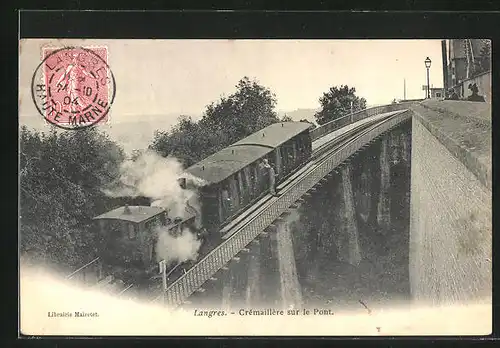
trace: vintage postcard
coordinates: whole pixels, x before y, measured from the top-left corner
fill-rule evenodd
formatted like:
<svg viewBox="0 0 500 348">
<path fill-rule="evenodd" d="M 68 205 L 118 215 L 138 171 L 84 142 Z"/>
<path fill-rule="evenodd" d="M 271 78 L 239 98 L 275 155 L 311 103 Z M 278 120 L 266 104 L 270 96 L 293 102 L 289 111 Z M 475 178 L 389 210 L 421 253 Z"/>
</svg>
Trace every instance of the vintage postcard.
<svg viewBox="0 0 500 348">
<path fill-rule="evenodd" d="M 139 336 L 311 336 L 490 335 L 492 327 L 491 41 L 479 39 L 393 40 L 58 39 L 19 39 L 19 182 L 20 334 L 25 335 L 99 336 L 116 335 Z"/>
</svg>

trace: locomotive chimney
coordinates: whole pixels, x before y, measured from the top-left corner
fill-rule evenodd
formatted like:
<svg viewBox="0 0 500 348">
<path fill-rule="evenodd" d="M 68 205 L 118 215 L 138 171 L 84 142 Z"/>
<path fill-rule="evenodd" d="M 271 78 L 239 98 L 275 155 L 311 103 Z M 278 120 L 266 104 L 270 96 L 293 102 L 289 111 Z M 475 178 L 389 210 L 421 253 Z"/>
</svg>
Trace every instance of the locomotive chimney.
<svg viewBox="0 0 500 348">
<path fill-rule="evenodd" d="M 131 211 L 127 203 L 124 208 L 124 214 L 128 214 L 127 215 L 131 214 Z"/>
<path fill-rule="evenodd" d="M 182 189 L 186 189 L 187 186 L 186 182 L 186 178 L 179 178 L 178 180 L 179 184 Z"/>
</svg>

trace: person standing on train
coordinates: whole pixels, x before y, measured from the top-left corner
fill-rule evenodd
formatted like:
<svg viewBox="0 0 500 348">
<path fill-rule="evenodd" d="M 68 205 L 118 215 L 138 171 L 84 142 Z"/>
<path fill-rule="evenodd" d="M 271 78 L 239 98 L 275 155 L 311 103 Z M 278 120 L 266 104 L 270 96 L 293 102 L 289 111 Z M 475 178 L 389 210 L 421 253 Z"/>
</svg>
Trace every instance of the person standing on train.
<svg viewBox="0 0 500 348">
<path fill-rule="evenodd" d="M 276 186 L 275 182 L 276 177 L 276 173 L 272 165 L 269 164 L 267 159 L 263 159 L 262 167 L 266 169 L 269 176 L 269 187 L 271 195 L 276 196 L 278 196 L 276 192 Z"/>
<path fill-rule="evenodd" d="M 268 180 L 268 176 L 269 172 L 267 167 L 268 163 L 267 159 L 263 159 L 260 163 L 259 161 L 258 170 L 258 183 L 260 192 L 264 191 L 266 188 L 266 184 Z"/>
<path fill-rule="evenodd" d="M 222 203 L 223 213 L 224 216 L 229 216 L 231 211 L 232 206 L 231 205 L 231 199 L 230 197 L 228 188 L 223 188 L 221 192 Z"/>
<path fill-rule="evenodd" d="M 276 191 L 276 177 L 277 175 L 273 166 L 274 165 L 270 165 L 269 170 L 270 187 L 270 191 L 273 196 L 278 196 L 277 192 Z"/>
</svg>

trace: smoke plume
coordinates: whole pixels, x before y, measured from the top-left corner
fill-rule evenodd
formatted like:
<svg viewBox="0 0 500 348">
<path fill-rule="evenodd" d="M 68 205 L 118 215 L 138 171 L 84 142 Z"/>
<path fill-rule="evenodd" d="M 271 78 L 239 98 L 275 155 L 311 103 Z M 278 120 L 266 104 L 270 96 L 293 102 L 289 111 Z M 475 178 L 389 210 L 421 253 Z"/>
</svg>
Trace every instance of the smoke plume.
<svg viewBox="0 0 500 348">
<path fill-rule="evenodd" d="M 170 157 L 166 158 L 162 157 L 152 150 L 147 150 L 134 160 L 126 160 L 120 167 L 120 176 L 111 189 L 102 190 L 105 194 L 111 197 L 128 197 L 133 198 L 141 196 L 150 198 L 153 202 L 151 205 L 160 206 L 166 209 L 170 218 L 180 217 L 185 218 L 190 213 L 194 213 L 189 206 L 200 212 L 200 206 L 197 195 L 196 189 L 182 189 L 177 180 L 182 177 L 189 183 L 191 187 L 198 187 L 203 185 L 204 181 L 185 172 L 182 165 L 176 158 Z"/>
<path fill-rule="evenodd" d="M 152 199 L 152 206 L 159 206 L 167 210 L 168 216 L 172 220 L 177 217 L 186 218 L 196 215 L 194 228 L 201 228 L 201 209 L 196 188 L 204 184 L 203 180 L 185 172 L 182 165 L 176 158 L 170 157 L 164 158 L 153 151 L 147 150 L 134 159 L 125 161 L 120 167 L 120 176 L 111 189 L 102 190 L 106 195 L 113 197 L 127 197 L 134 198 L 140 196 Z M 158 238 L 156 249 L 158 261 L 164 259 L 169 263 L 176 261 L 183 262 L 190 260 L 196 260 L 201 243 L 193 233 L 188 229 L 183 230 L 181 234 L 175 237 L 169 234 L 168 229 L 159 227 L 156 231 Z M 181 188 L 178 181 L 179 178 L 186 178 L 187 189 Z"/>
<path fill-rule="evenodd" d="M 156 249 L 157 261 L 164 260 L 169 264 L 176 263 L 182 263 L 191 260 L 196 260 L 198 256 L 198 250 L 201 245 L 201 241 L 197 239 L 196 235 L 186 228 L 177 236 L 173 236 L 164 228 L 159 227 L 156 231 L 158 238 Z"/>
<path fill-rule="evenodd" d="M 286 218 L 286 221 L 284 221 L 288 224 L 289 228 L 293 228 L 295 224 L 297 224 L 300 220 L 301 216 L 299 210 L 297 209 L 292 209 L 291 208 L 290 213 Z"/>
</svg>

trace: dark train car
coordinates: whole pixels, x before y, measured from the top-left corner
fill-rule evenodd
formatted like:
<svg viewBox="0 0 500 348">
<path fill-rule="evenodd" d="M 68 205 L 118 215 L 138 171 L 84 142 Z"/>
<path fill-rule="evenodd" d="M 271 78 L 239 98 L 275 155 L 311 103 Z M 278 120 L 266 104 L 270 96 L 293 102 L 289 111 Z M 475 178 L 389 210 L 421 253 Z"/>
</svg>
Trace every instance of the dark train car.
<svg viewBox="0 0 500 348">
<path fill-rule="evenodd" d="M 276 186 L 282 182 L 310 159 L 312 148 L 309 132 L 310 124 L 299 122 L 284 122 L 271 125 L 245 138 L 193 165 L 185 171 L 203 180 L 207 183 L 199 189 L 202 206 L 202 223 L 212 236 L 233 218 L 264 195 L 269 192 L 269 183 L 268 170 L 262 167 L 262 162 L 264 158 L 275 168 L 276 176 Z"/>
<path fill-rule="evenodd" d="M 199 251 L 203 255 L 221 240 L 220 229 L 232 219 L 269 192 L 269 170 L 262 165 L 265 158 L 275 169 L 277 186 L 291 175 L 310 159 L 312 148 L 309 132 L 310 124 L 299 122 L 285 122 L 271 125 L 206 158 L 185 171 L 204 180 L 205 185 L 197 190 L 201 203 L 201 213 L 187 203 L 187 219 L 169 217 L 164 208 L 152 206 L 123 206 L 94 218 L 100 245 L 99 256 L 103 274 L 109 274 L 123 281 L 146 286 L 154 278 L 158 277 L 158 259 L 156 253 L 158 238 L 156 227 L 161 226 L 174 236 L 178 235 L 187 226 L 205 241 Z M 185 189 L 188 185 L 185 178 L 179 178 L 179 184 Z"/>
<path fill-rule="evenodd" d="M 281 181 L 290 175 L 300 166 L 309 160 L 312 150 L 312 145 L 309 132 L 310 124 L 301 122 L 285 122 L 273 124 L 233 144 L 229 147 L 253 145 L 274 149 L 272 155 L 268 157 L 269 163 L 273 164 L 277 175 L 277 179 Z"/>
<path fill-rule="evenodd" d="M 195 218 L 194 214 L 186 219 L 177 218 L 172 220 L 163 208 L 150 206 L 123 206 L 98 216 L 94 218 L 101 243 L 99 253 L 104 273 L 113 275 L 125 281 L 131 281 L 135 283 L 141 280 L 147 281 L 152 276 L 158 273 L 158 261 L 156 255 L 157 234 L 156 227 L 162 226 L 173 235 L 178 235 L 184 227 L 192 227 Z"/>
</svg>

